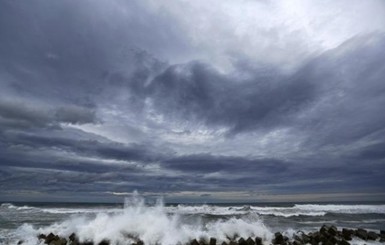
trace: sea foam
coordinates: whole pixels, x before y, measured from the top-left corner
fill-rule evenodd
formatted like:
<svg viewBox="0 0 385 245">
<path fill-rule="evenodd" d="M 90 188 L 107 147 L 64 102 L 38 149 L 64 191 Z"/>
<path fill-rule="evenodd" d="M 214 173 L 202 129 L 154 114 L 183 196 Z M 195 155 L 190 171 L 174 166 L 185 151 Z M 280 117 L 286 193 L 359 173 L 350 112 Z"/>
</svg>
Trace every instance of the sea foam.
<svg viewBox="0 0 385 245">
<path fill-rule="evenodd" d="M 38 242 L 36 238 L 39 233 L 47 234 L 51 232 L 63 237 L 67 237 L 72 233 L 76 233 L 81 242 L 89 240 L 97 243 L 107 238 L 113 244 L 129 244 L 137 239 L 141 240 L 146 244 L 152 244 L 173 245 L 181 243 L 185 243 L 193 239 L 208 239 L 213 236 L 220 242 L 236 236 L 245 237 L 254 236 L 260 236 L 266 241 L 271 240 L 273 234 L 263 223 L 257 214 L 251 214 L 241 218 L 232 217 L 203 222 L 201 219 L 193 219 L 189 220 L 177 213 L 170 214 L 160 200 L 156 205 L 150 207 L 145 205 L 143 199 L 138 195 L 133 195 L 133 197 L 127 199 L 123 208 L 118 212 L 97 212 L 93 216 L 74 214 L 68 219 L 51 225 L 46 227 L 36 228 L 30 225 L 25 224 L 16 230 L 18 239 L 24 240 L 26 244 L 37 244 Z"/>
</svg>

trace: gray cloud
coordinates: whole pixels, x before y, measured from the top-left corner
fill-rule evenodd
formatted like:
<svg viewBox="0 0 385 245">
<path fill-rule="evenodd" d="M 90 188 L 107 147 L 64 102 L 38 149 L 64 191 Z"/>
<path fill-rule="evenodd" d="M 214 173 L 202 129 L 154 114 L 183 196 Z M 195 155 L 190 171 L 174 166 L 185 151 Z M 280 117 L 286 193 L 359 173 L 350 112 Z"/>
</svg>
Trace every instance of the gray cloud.
<svg viewBox="0 0 385 245">
<path fill-rule="evenodd" d="M 170 195 L 184 192 L 199 193 L 200 198 L 215 196 L 212 192 L 245 192 L 274 195 L 300 195 L 312 192 L 321 194 L 333 190 L 337 193 L 374 193 L 385 192 L 383 185 L 384 174 L 385 117 L 383 111 L 385 103 L 385 39 L 381 11 L 383 3 L 374 1 L 366 5 L 359 3 L 360 16 L 378 16 L 379 22 L 359 21 L 348 13 L 342 14 L 347 23 L 336 19 L 336 27 L 329 23 L 332 12 L 319 5 L 314 18 L 303 13 L 302 19 L 309 27 L 287 21 L 293 18 L 280 4 L 252 3 L 249 7 L 257 11 L 270 10 L 279 14 L 276 21 L 267 16 L 267 21 L 259 25 L 247 16 L 237 14 L 236 8 L 230 7 L 227 12 L 213 14 L 202 2 L 165 4 L 161 1 L 116 1 L 51 2 L 38 1 L 33 4 L 10 1 L 0 2 L 0 125 L 0 194 L 12 199 L 11 190 L 19 201 L 21 193 L 37 191 L 43 196 L 52 193 L 68 197 L 81 195 L 104 199 L 114 192 L 130 192 L 134 190 Z M 342 1 L 338 4 L 328 3 L 329 8 L 341 9 L 349 3 Z M 180 8 L 191 6 L 181 14 Z M 31 193 L 26 198 L 36 200 Z M 212 29 L 222 23 L 223 28 Z M 217 9 L 224 10 L 222 2 Z M 244 3 L 237 3 L 241 9 Z"/>
</svg>

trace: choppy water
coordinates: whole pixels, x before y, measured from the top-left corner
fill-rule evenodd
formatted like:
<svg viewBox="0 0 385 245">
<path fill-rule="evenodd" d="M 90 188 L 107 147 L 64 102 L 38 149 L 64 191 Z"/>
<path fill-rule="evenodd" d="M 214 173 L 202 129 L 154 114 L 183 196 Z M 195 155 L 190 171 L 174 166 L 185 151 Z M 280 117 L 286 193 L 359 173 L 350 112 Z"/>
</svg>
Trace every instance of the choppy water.
<svg viewBox="0 0 385 245">
<path fill-rule="evenodd" d="M 289 236 L 299 230 L 306 231 L 318 230 L 324 224 L 331 224 L 341 228 L 362 228 L 374 230 L 385 230 L 385 204 L 297 204 L 207 205 L 165 205 L 159 204 L 147 207 L 139 196 L 128 200 L 124 205 L 102 204 L 64 204 L 46 203 L 20 204 L 2 203 L 0 207 L 0 244 L 15 244 L 20 240 L 24 240 L 28 244 L 39 244 L 36 238 L 38 234 L 51 232 L 67 237 L 73 232 L 77 233 L 81 240 L 91 239 L 97 242 L 107 238 L 114 243 L 131 244 L 126 235 L 139 237 L 147 244 L 172 244 L 183 243 L 195 238 L 204 238 L 215 237 L 221 241 L 236 234 L 243 237 L 258 236 L 269 242 L 275 231 L 286 232 Z M 361 244 L 360 240 L 354 243 Z"/>
</svg>

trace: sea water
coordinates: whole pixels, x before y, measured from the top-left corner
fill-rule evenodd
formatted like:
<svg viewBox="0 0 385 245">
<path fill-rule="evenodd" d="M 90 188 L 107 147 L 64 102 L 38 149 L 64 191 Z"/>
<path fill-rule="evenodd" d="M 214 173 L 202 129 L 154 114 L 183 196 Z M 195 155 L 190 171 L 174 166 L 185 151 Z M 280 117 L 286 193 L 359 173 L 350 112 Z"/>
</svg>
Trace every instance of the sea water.
<svg viewBox="0 0 385 245">
<path fill-rule="evenodd" d="M 248 204 L 207 204 L 203 205 L 173 204 L 164 204 L 160 201 L 153 205 L 146 205 L 142 198 L 136 196 L 126 200 L 124 204 L 88 204 L 32 203 L 1 203 L 0 208 L 0 244 L 17 244 L 18 241 L 23 240 L 25 245 L 40 244 L 37 235 L 52 233 L 65 237 L 75 232 L 81 241 L 92 240 L 97 243 L 105 239 L 111 240 L 111 244 L 131 244 L 137 238 L 143 240 L 145 244 L 163 244 L 168 245 L 183 244 L 194 239 L 208 239 L 215 236 L 219 243 L 233 237 L 238 236 L 245 238 L 259 236 L 269 244 L 275 232 L 280 231 L 290 236 L 299 231 L 308 232 L 318 230 L 323 224 L 334 225 L 340 228 L 362 228 L 376 231 L 385 230 L 385 204 L 376 203 L 364 204 L 296 204 L 292 203 Z M 357 240 L 353 240 L 352 244 L 363 244 L 364 242 Z"/>
</svg>

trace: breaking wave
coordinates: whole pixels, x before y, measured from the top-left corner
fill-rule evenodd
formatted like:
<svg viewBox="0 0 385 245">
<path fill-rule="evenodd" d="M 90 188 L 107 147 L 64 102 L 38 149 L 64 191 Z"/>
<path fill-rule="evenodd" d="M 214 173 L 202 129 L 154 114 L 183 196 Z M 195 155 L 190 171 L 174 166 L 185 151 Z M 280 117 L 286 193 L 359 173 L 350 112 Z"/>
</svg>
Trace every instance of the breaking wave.
<svg viewBox="0 0 385 245">
<path fill-rule="evenodd" d="M 245 237 L 254 236 L 259 236 L 266 240 L 272 239 L 272 233 L 263 223 L 258 215 L 254 214 L 250 214 L 245 217 L 239 218 L 233 217 L 226 219 L 219 219 L 208 221 L 204 221 L 196 217 L 192 218 L 176 213 L 170 214 L 161 202 L 156 205 L 151 207 L 144 205 L 144 200 L 140 197 L 136 195 L 126 201 L 123 209 L 115 213 L 101 212 L 95 213 L 94 216 L 80 215 L 72 215 L 71 218 L 58 222 L 46 227 L 36 228 L 29 224 L 24 224 L 15 231 L 15 237 L 26 242 L 25 244 L 38 244 L 37 235 L 41 233 L 46 234 L 52 232 L 60 236 L 67 237 L 72 233 L 76 233 L 81 242 L 91 240 L 95 242 L 96 244 L 104 239 L 110 240 L 112 244 L 124 244 L 132 242 L 139 238 L 146 244 L 162 244 L 166 245 L 171 244 L 185 243 L 193 239 L 208 239 L 215 236 L 219 241 L 223 241 L 230 237 L 239 236 Z"/>
</svg>

